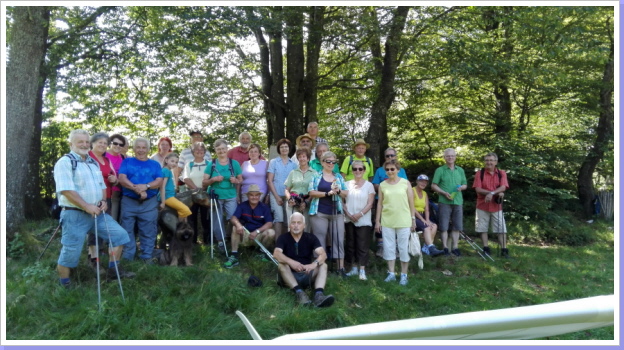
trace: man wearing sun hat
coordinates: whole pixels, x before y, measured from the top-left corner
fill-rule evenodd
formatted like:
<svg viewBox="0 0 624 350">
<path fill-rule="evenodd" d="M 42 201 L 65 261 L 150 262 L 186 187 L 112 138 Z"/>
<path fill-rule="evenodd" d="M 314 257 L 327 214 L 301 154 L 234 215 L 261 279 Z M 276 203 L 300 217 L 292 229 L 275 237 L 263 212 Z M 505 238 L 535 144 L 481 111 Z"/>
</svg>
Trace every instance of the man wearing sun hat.
<svg viewBox="0 0 624 350">
<path fill-rule="evenodd" d="M 299 136 L 296 140 L 296 148 L 298 149 L 303 147 L 307 148 L 311 151 L 312 155 L 310 160 L 315 159 L 315 154 L 314 150 L 316 146 L 316 141 L 314 137 L 307 133 L 304 134 Z M 299 164 L 295 153 L 291 158 L 296 164 Z"/>
<path fill-rule="evenodd" d="M 365 155 L 366 150 L 371 146 L 362 139 L 357 139 L 353 146 L 353 150 L 355 154 L 350 156 L 345 159 L 342 165 L 340 170 L 342 175 L 345 179 L 347 181 L 354 179 L 354 175 L 351 169 L 351 165 L 353 161 L 358 160 L 362 161 L 366 169 L 363 175 L 363 178 L 370 181 L 374 174 L 373 164 L 371 159 Z"/>
<path fill-rule="evenodd" d="M 252 240 L 259 239 L 264 246 L 270 246 L 275 240 L 275 231 L 272 229 L 273 225 L 273 219 L 270 207 L 260 201 L 262 193 L 258 185 L 252 183 L 247 192 L 248 200 L 239 204 L 231 218 L 232 227 L 231 242 L 231 254 L 228 260 L 223 267 L 230 268 L 239 265 L 239 256 L 238 249 L 240 245 L 244 246 L 253 245 Z M 246 229 L 249 233 L 247 235 Z"/>
</svg>

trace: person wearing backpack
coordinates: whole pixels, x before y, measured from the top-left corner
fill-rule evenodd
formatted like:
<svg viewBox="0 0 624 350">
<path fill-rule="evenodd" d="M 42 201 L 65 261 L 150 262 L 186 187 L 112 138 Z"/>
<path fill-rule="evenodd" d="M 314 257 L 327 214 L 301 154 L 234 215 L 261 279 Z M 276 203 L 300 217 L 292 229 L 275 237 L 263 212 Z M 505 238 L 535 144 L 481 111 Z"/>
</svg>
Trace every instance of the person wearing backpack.
<svg viewBox="0 0 624 350">
<path fill-rule="evenodd" d="M 211 208 L 218 214 L 213 218 L 212 225 L 213 233 L 217 239 L 219 251 L 224 252 L 226 248 L 224 244 L 225 237 L 220 234 L 226 235 L 229 231 L 225 226 L 225 222 L 229 222 L 236 209 L 240 195 L 240 184 L 242 184 L 242 171 L 239 162 L 231 159 L 227 157 L 228 145 L 226 141 L 222 139 L 217 139 L 214 143 L 214 147 L 217 158 L 209 162 L 204 171 L 202 186 L 209 186 L 208 191 L 210 195 L 216 197 L 216 208 Z M 225 213 L 225 219 L 222 218 Z"/>
<path fill-rule="evenodd" d="M 506 227 L 502 207 L 502 202 L 505 190 L 509 188 L 506 172 L 497 168 L 498 158 L 495 153 L 491 152 L 484 157 L 485 167 L 478 171 L 476 175 L 472 186 L 475 190 L 477 194 L 477 201 L 475 227 L 475 231 L 481 234 L 484 252 L 490 255 L 491 253 L 488 243 L 488 231 L 491 226 L 492 232 L 497 234 L 499 243 L 501 248 L 501 256 L 505 258 L 509 258 L 509 252 L 506 243 Z"/>
<path fill-rule="evenodd" d="M 371 181 L 374 174 L 374 170 L 372 160 L 364 154 L 370 146 L 370 145 L 362 139 L 357 139 L 352 148 L 355 154 L 348 157 L 344 160 L 340 169 L 341 174 L 346 181 L 354 179 L 354 175 L 351 166 L 354 160 L 359 160 L 363 162 L 366 166 L 366 171 L 363 175 L 363 178 L 369 181 Z"/>
<path fill-rule="evenodd" d="M 60 285 L 66 288 L 71 288 L 70 271 L 77 267 L 87 233 L 92 230 L 96 231 L 99 237 L 112 243 L 110 248 L 113 253 L 110 257 L 107 273 L 108 278 L 134 278 L 134 273 L 123 270 L 119 264 L 125 244 L 129 241 L 128 233 L 106 213 L 107 208 L 106 195 L 106 186 L 97 161 L 88 155 L 90 142 L 88 132 L 78 129 L 72 131 L 69 136 L 70 152 L 59 159 L 54 166 L 54 176 L 57 196 L 62 210 L 60 220 L 62 227 L 61 250 L 57 264 Z"/>
</svg>

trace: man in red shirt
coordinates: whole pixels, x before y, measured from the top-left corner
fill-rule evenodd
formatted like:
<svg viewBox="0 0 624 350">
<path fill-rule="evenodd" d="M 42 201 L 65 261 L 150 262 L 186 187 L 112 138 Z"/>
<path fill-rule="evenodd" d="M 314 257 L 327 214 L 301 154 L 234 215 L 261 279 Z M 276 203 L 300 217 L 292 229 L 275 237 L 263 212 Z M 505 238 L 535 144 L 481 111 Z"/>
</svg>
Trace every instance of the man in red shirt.
<svg viewBox="0 0 624 350">
<path fill-rule="evenodd" d="M 509 258 L 509 253 L 507 247 L 506 227 L 502 207 L 504 191 L 509 188 L 506 172 L 497 168 L 498 158 L 495 153 L 489 153 L 484 157 L 485 167 L 477 172 L 472 187 L 477 191 L 477 204 L 475 226 L 475 232 L 480 233 L 483 243 L 483 250 L 489 255 L 491 250 L 488 246 L 488 230 L 491 225 L 492 232 L 498 234 L 498 239 L 501 249 L 501 256 L 505 258 Z"/>
</svg>

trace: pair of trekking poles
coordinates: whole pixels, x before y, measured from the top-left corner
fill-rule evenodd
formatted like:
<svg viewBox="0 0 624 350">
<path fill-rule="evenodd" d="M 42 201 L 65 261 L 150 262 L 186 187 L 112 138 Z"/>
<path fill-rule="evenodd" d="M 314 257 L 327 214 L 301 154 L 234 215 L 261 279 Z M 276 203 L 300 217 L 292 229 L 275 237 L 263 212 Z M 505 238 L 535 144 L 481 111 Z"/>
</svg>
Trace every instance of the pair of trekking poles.
<svg viewBox="0 0 624 350">
<path fill-rule="evenodd" d="M 494 262 L 495 260 L 477 244 L 471 238 L 466 235 L 465 235 L 463 231 L 460 231 L 460 236 L 485 260 L 487 261 L 489 257 L 489 259 Z M 498 226 L 499 230 L 503 229 L 503 217 L 502 204 L 501 206 L 501 210 L 499 215 L 498 216 L 499 225 Z M 507 237 L 503 236 L 503 240 L 507 239 L 505 238 Z M 505 243 L 504 241 L 505 245 L 506 247 L 506 241 Z"/>
<path fill-rule="evenodd" d="M 96 273 L 97 279 L 98 301 L 98 311 L 101 311 L 101 297 L 100 274 L 99 245 L 98 227 L 97 220 L 97 215 L 94 215 L 95 236 L 96 250 Z M 112 240 L 109 229 L 106 215 L 104 213 L 104 219 L 106 227 L 108 237 L 109 245 L 109 256 L 113 259 L 112 261 L 114 265 L 117 278 L 122 298 L 125 304 L 125 297 L 119 273 L 119 269 L 113 249 Z M 44 249 L 36 261 L 39 261 L 45 252 L 56 235 L 61 226 L 61 221 L 52 236 L 44 248 Z"/>
</svg>

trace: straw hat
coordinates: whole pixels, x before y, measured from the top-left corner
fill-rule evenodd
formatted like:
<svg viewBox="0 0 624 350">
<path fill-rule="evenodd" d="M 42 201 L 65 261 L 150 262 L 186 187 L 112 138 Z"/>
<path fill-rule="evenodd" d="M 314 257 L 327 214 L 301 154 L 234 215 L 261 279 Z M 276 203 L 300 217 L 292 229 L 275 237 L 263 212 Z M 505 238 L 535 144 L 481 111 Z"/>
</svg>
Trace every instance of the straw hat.
<svg viewBox="0 0 624 350">
<path fill-rule="evenodd" d="M 316 140 L 312 136 L 307 133 L 304 134 L 299 136 L 296 140 L 296 144 L 298 147 L 301 146 L 300 143 L 301 139 L 306 138 L 310 139 L 312 142 L 312 150 L 316 145 Z"/>
<path fill-rule="evenodd" d="M 367 143 L 362 139 L 357 139 L 355 143 L 352 148 L 354 150 L 359 145 L 365 145 L 366 149 L 370 148 L 370 145 Z"/>
<path fill-rule="evenodd" d="M 252 193 L 253 192 L 262 193 L 258 185 L 257 184 L 254 184 L 250 185 L 246 194 Z"/>
</svg>

